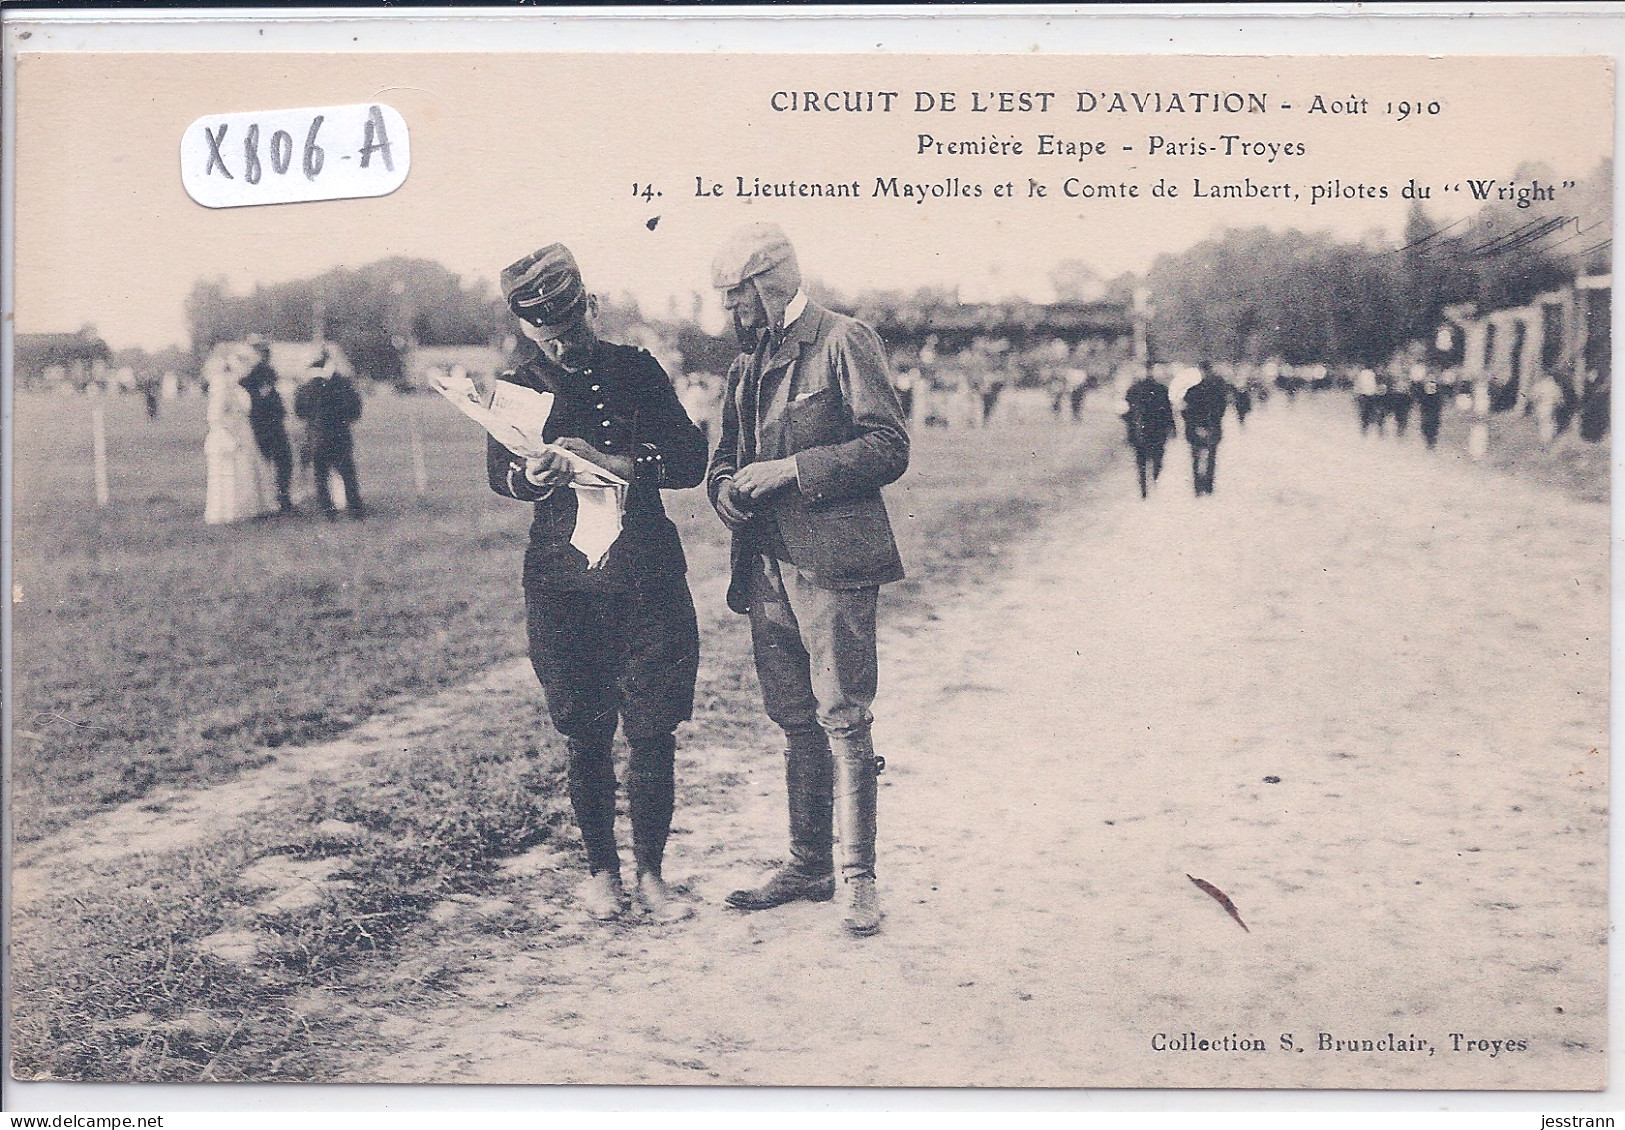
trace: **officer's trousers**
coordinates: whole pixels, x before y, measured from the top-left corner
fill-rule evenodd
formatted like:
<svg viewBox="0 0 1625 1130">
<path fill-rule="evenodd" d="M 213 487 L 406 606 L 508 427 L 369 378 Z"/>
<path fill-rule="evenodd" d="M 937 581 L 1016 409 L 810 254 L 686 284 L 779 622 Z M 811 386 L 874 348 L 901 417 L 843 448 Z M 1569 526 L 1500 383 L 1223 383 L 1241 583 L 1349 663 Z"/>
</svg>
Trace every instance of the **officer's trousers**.
<svg viewBox="0 0 1625 1130">
<path fill-rule="evenodd" d="M 640 873 L 660 874 L 673 811 L 675 727 L 691 717 L 698 662 L 698 636 L 695 612 L 686 581 L 682 577 L 653 589 L 601 592 L 562 590 L 526 584 L 526 600 L 531 662 L 544 691 L 553 725 L 567 741 L 569 793 L 591 871 L 618 871 L 620 862 L 614 832 L 616 781 L 611 745 L 618 725 L 623 728 L 630 750 L 627 785 L 635 858 Z"/>
</svg>

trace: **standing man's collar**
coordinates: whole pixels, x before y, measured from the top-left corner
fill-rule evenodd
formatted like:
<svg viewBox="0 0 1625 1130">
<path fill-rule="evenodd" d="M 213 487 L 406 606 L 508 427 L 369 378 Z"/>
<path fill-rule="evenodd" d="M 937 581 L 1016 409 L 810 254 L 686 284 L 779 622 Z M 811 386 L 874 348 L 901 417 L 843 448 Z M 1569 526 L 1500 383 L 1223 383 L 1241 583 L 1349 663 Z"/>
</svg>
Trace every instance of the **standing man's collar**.
<svg viewBox="0 0 1625 1130">
<path fill-rule="evenodd" d="M 786 305 L 782 326 L 786 331 L 803 313 L 808 303 L 808 299 L 804 291 L 798 288 L 795 294 Z"/>
</svg>

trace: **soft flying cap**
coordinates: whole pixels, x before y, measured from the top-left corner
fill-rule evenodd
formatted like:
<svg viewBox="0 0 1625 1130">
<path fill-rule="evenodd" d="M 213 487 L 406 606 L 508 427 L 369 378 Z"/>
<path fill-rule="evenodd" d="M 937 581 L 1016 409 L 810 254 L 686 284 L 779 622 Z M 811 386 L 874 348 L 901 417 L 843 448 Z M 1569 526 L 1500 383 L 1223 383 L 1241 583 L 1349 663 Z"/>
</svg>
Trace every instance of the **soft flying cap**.
<svg viewBox="0 0 1625 1130">
<path fill-rule="evenodd" d="M 758 222 L 744 226 L 733 233 L 715 256 L 712 267 L 712 281 L 714 288 L 725 291 L 788 262 L 799 283 L 799 269 L 793 247 L 781 227 L 769 222 Z"/>
<path fill-rule="evenodd" d="M 750 281 L 760 297 L 774 330 L 782 329 L 787 306 L 800 288 L 802 279 L 794 249 L 782 229 L 770 222 L 758 222 L 744 226 L 733 233 L 713 260 L 712 275 L 713 286 L 724 292 Z"/>
<path fill-rule="evenodd" d="M 500 282 L 505 301 L 513 314 L 548 335 L 559 334 L 576 322 L 587 310 L 587 296 L 579 268 L 571 252 L 560 242 L 541 248 L 503 269 Z"/>
</svg>

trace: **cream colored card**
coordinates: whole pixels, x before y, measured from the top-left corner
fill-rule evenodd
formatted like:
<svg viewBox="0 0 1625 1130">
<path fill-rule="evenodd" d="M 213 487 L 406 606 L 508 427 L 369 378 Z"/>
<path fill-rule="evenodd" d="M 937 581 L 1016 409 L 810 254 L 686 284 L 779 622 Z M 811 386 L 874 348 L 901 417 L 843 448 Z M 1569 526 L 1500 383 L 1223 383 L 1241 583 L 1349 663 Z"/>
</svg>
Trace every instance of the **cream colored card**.
<svg viewBox="0 0 1625 1130">
<path fill-rule="evenodd" d="M 1034 51 L 64 51 L 7 37 L 15 68 L 12 786 L 12 1069 L 26 1080 L 1587 1091 L 1608 1084 L 1608 335 L 1615 75 L 1606 55 L 1145 55 Z M 885 494 L 910 579 L 880 596 L 878 680 L 880 934 L 846 937 L 838 900 L 742 914 L 723 900 L 786 854 L 781 738 L 762 712 L 745 621 L 723 608 L 727 536 L 700 491 L 666 494 L 687 548 L 704 665 L 696 720 L 678 729 L 677 814 L 665 870 L 696 914 L 677 925 L 591 923 L 571 899 L 584 867 L 527 642 L 518 577 L 529 511 L 486 492 L 480 437 L 432 394 L 392 395 L 423 364 L 490 379 L 514 336 L 500 316 L 487 340 L 448 340 L 451 294 L 496 299 L 499 270 L 547 242 L 566 242 L 608 308 L 603 334 L 649 348 L 675 378 L 699 371 L 695 341 L 729 341 L 710 262 L 730 231 L 759 220 L 784 228 L 814 300 L 857 315 L 879 331 L 913 431 L 912 466 Z M 209 310 L 326 278 L 315 318 L 369 394 L 355 435 L 367 521 L 323 524 L 296 449 L 295 515 L 204 524 L 206 477 L 215 514 L 274 508 L 271 465 L 254 456 L 225 335 L 195 349 Z M 1204 362 L 1250 397 L 1251 417 L 1227 416 L 1213 496 L 1196 496 L 1183 423 L 1144 502 L 1117 415 L 1142 361 L 1183 394 Z M 456 281 L 415 303 L 408 284 L 364 309 L 400 317 L 372 336 L 343 281 L 389 259 L 431 260 Z M 383 161 L 369 106 L 410 135 L 400 186 L 322 200 L 321 172 Z M 237 205 L 251 167 L 271 203 L 204 208 L 187 185 L 231 176 Z M 547 833 L 496 827 L 514 801 L 495 784 L 533 790 Z M 300 376 L 306 335 L 266 325 L 280 376 Z M 1364 369 L 1410 412 L 1362 419 Z M 496 643 L 469 645 L 472 606 L 506 610 Z M 452 861 L 437 888 L 407 864 L 417 844 Z M 390 681 L 392 645 L 403 663 L 456 674 Z M 521 781 L 486 766 L 509 753 L 538 763 Z M 354 121 L 309 127 L 310 107 L 347 108 Z M 1437 447 L 1423 441 L 1426 396 L 1444 415 Z M 327 669 L 342 710 L 299 681 Z M 723 393 L 715 383 L 685 405 L 700 419 Z"/>
</svg>

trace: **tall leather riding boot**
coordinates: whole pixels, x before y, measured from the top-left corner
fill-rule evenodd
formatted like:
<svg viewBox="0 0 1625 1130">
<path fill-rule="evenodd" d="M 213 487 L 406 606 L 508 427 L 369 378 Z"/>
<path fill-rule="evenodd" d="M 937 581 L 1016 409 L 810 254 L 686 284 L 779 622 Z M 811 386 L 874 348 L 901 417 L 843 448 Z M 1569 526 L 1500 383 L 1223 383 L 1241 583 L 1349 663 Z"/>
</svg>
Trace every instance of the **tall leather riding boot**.
<svg viewBox="0 0 1625 1130">
<path fill-rule="evenodd" d="M 786 777 L 792 867 L 804 876 L 820 879 L 833 873 L 833 773 L 830 742 L 821 729 L 812 734 L 787 734 Z"/>
<path fill-rule="evenodd" d="M 567 743 L 568 754 L 567 777 L 569 796 L 586 852 L 591 873 L 610 872 L 619 877 L 620 862 L 614 832 L 616 782 L 610 740 L 568 738 Z"/>
<path fill-rule="evenodd" d="M 749 911 L 769 909 L 796 901 L 824 902 L 833 899 L 833 774 L 829 742 L 822 729 L 806 732 L 787 732 L 786 770 L 791 860 L 759 886 L 732 891 L 725 900 L 731 907 Z"/>
<path fill-rule="evenodd" d="M 840 840 L 840 883 L 845 911 L 843 925 L 848 932 L 860 936 L 872 935 L 879 929 L 880 921 L 875 875 L 877 812 L 877 765 L 871 739 L 866 735 L 838 740 L 833 743 L 835 779 L 834 812 Z"/>
</svg>

